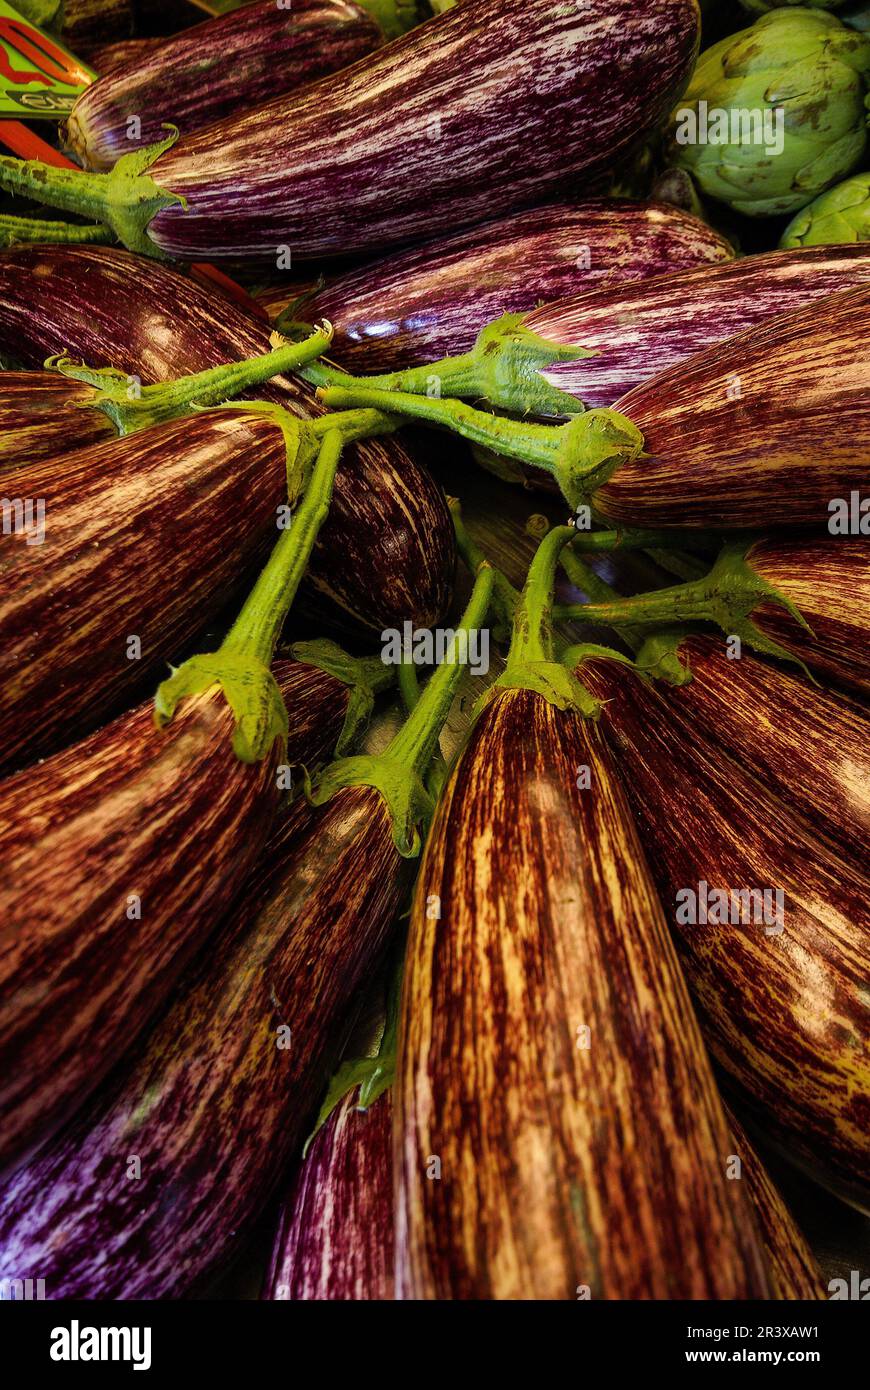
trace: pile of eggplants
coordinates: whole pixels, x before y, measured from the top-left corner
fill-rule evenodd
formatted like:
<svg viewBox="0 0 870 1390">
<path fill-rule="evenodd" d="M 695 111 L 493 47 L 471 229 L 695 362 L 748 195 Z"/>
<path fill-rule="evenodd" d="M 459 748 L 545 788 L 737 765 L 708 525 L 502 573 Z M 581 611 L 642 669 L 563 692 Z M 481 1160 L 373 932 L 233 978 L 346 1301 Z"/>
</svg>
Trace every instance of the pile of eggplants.
<svg viewBox="0 0 870 1390">
<path fill-rule="evenodd" d="M 461 0 L 422 22 L 422 7 L 333 0 L 255 1 L 157 42 L 121 27 L 59 133 L 78 169 L 0 157 L 0 186 L 89 223 L 4 221 L 0 302 L 0 1277 L 41 1281 L 53 1300 L 208 1297 L 263 1221 L 273 1240 L 260 1296 L 281 1300 L 815 1300 L 826 1280 L 754 1144 L 861 1212 L 870 1211 L 870 720 L 870 356 L 870 254 L 861 243 L 743 254 L 737 224 L 646 198 L 660 172 L 661 130 L 692 75 L 701 28 L 696 0 Z M 140 392 L 304 341 L 317 324 L 321 358 L 126 431 L 105 393 Z M 426 674 L 406 658 L 372 735 L 361 730 L 392 677 L 386 639 L 410 629 L 455 638 Z M 538 507 L 526 531 L 541 540 L 519 591 L 492 565 L 505 531 Z M 502 650 L 472 688 L 457 643 L 472 631 Z M 476 497 L 467 526 L 443 488 Z M 475 472 L 478 462 L 537 498 Z"/>
</svg>

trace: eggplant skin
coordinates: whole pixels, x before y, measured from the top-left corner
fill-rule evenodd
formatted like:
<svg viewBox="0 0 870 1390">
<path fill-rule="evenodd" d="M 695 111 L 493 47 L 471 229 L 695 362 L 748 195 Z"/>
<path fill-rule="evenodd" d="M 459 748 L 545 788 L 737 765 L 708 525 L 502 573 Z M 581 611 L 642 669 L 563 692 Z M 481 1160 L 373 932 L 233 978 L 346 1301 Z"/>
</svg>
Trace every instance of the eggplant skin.
<svg viewBox="0 0 870 1390">
<path fill-rule="evenodd" d="M 272 1300 L 389 1301 L 394 1298 L 394 1220 L 392 1194 L 392 1099 L 388 1089 L 367 1110 L 359 1110 L 356 1090 L 339 1105 L 315 1139 L 306 1159 L 300 1164 L 282 1208 L 263 1297 Z"/>
<path fill-rule="evenodd" d="M 147 235 L 162 252 L 182 260 L 234 257 L 276 263 L 276 248 L 287 245 L 299 261 L 370 252 L 455 230 L 539 202 L 564 186 L 566 171 L 585 181 L 615 164 L 623 153 L 663 119 L 689 77 L 697 50 L 699 29 L 696 0 L 585 0 L 584 5 L 553 5 L 550 0 L 477 0 L 432 19 L 356 64 L 337 80 L 325 77 L 299 91 L 192 133 L 158 158 L 149 170 L 158 186 L 187 199 L 187 211 L 177 204 L 161 208 L 148 223 Z"/>
<path fill-rule="evenodd" d="M 734 1153 L 741 1159 L 742 1171 L 752 1202 L 757 1224 L 763 1240 L 768 1265 L 777 1300 L 821 1300 L 827 1298 L 822 1273 L 809 1246 L 741 1124 L 730 1107 L 726 1107 L 726 1115 L 734 1142 Z"/>
<path fill-rule="evenodd" d="M 0 475 L 22 462 L 34 463 L 79 448 L 115 437 L 115 428 L 102 411 L 78 408 L 93 400 L 93 388 L 54 372 L 10 371 L 0 373 Z"/>
<path fill-rule="evenodd" d="M 868 924 L 869 881 L 860 864 L 831 850 L 815 829 L 739 762 L 678 718 L 659 694 L 610 664 L 584 669 L 584 680 L 606 704 L 604 718 L 695 1001 L 708 1047 L 739 1095 L 743 1112 L 759 1133 L 836 1194 L 867 1211 L 870 1206 L 870 1045 L 866 1023 L 870 958 Z M 782 932 L 747 923 L 692 925 L 679 921 L 677 893 L 697 889 L 700 882 L 725 890 L 782 890 Z"/>
<path fill-rule="evenodd" d="M 408 864 L 394 850 L 388 813 L 377 792 L 356 788 L 343 791 L 316 814 L 299 800 L 276 828 L 246 887 L 240 907 L 199 960 L 198 970 L 146 1039 L 130 1069 L 121 1068 L 81 1118 L 0 1189 L 0 1239 L 5 1271 L 41 1270 L 48 1298 L 175 1298 L 197 1289 L 210 1270 L 228 1259 L 269 1197 L 301 1139 L 335 1059 L 343 1017 L 379 959 L 408 887 Z M 279 1030 L 289 1028 L 289 1046 L 278 1047 Z M 131 1156 L 140 1159 L 140 1177 L 131 1178 Z"/>
<path fill-rule="evenodd" d="M 236 411 L 208 411 L 8 473 L 3 480 L 6 495 L 45 500 L 44 543 L 32 546 L 24 533 L 0 537 L 0 765 L 19 766 L 82 732 L 91 730 L 131 692 L 136 693 L 164 672 L 167 660 L 181 654 L 202 626 L 204 616 L 227 603 L 276 537 L 277 509 L 286 499 L 283 434 L 271 420 Z"/>
<path fill-rule="evenodd" d="M 340 0 L 293 0 L 292 9 L 278 7 L 274 0 L 261 0 L 186 29 L 151 49 L 139 50 L 124 64 L 86 89 L 75 105 L 61 135 L 68 150 L 86 169 L 109 170 L 120 156 L 163 139 L 167 121 L 184 133 L 204 127 L 240 109 L 253 107 L 322 76 L 344 68 L 378 47 L 383 37 L 377 22 L 357 5 Z M 130 116 L 140 118 L 138 138 L 132 142 L 127 131 Z"/>
<path fill-rule="evenodd" d="M 557 342 L 580 343 L 597 355 L 573 362 L 555 364 L 542 373 L 557 388 L 573 394 L 590 407 L 608 406 L 650 377 L 723 340 L 749 330 L 778 315 L 793 312 L 830 295 L 870 283 L 870 251 L 863 244 L 819 247 L 757 255 L 667 273 L 665 266 L 657 277 L 626 285 L 620 281 L 538 308 L 527 317 L 526 326 L 532 331 Z"/>
<path fill-rule="evenodd" d="M 331 280 L 306 309 L 307 316 L 326 317 L 335 328 L 331 355 L 351 372 L 386 372 L 469 350 L 483 326 L 506 312 L 528 312 L 544 301 L 560 300 L 603 284 L 641 280 L 679 268 L 717 263 L 734 255 L 731 246 L 706 224 L 673 207 L 624 199 L 597 199 L 572 203 L 557 203 L 486 222 L 482 226 L 388 256 Z M 294 285 L 292 294 L 257 296 L 275 315 L 299 292 Z"/>
<path fill-rule="evenodd" d="M 421 867 L 412 914 L 402 1007 L 396 1091 L 397 1285 L 402 1298 L 575 1299 L 585 1285 L 593 1299 L 767 1297 L 767 1280 L 747 1198 L 724 1174 L 731 1141 L 695 1019 L 622 791 L 598 729 L 525 690 L 499 694 L 481 716 L 441 798 Z M 591 786 L 578 790 L 578 773 L 590 770 Z"/>
<path fill-rule="evenodd" d="M 601 519 L 611 524 L 735 529 L 791 526 L 828 527 L 830 500 L 866 483 L 870 428 L 870 366 L 862 329 L 870 304 L 870 285 L 832 296 L 726 340 L 645 381 L 616 402 L 616 408 L 631 419 L 644 435 L 645 451 L 635 460 L 621 465 L 606 484 L 595 491 L 593 502 Z"/>
<path fill-rule="evenodd" d="M 721 638 L 697 634 L 682 640 L 679 655 L 691 668 L 693 679 L 682 687 L 657 686 L 664 717 L 677 721 L 687 739 L 697 736 L 718 745 L 813 826 L 813 830 L 853 863 L 862 863 L 870 837 L 870 723 L 867 710 L 846 697 L 812 686 L 801 676 L 743 653 L 740 659 L 728 659 Z"/>
<path fill-rule="evenodd" d="M 25 367 L 41 367 L 47 355 L 61 353 L 139 376 L 146 385 L 268 351 L 269 330 L 263 324 L 174 271 L 119 249 L 30 245 L 0 254 L 0 350 L 12 350 Z M 330 514 L 320 533 L 303 587 L 316 603 L 317 616 L 336 631 L 367 637 L 410 620 L 420 627 L 438 624 L 449 608 L 455 564 L 455 544 L 448 510 L 441 488 L 395 436 L 362 441 L 346 449 L 338 472 Z M 310 388 L 297 379 L 277 378 L 257 389 L 256 398 L 277 402 L 304 419 L 324 414 Z"/>
<path fill-rule="evenodd" d="M 807 665 L 831 681 L 870 695 L 870 636 L 867 619 L 870 608 L 870 541 L 857 537 L 834 537 L 826 541 L 809 538 L 765 539 L 756 543 L 748 554 L 749 566 L 796 604 L 812 630 L 808 633 L 779 605 L 764 603 L 753 614 L 753 621 L 770 636 L 805 661 Z"/>
</svg>

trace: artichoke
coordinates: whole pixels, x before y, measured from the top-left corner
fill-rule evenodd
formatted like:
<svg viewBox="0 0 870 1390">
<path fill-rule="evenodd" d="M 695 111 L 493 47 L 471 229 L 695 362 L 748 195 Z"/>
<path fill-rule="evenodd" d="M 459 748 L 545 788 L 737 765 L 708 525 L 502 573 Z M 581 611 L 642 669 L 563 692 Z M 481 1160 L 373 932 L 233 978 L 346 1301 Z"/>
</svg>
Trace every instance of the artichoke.
<svg viewBox="0 0 870 1390">
<path fill-rule="evenodd" d="M 784 248 L 870 240 L 870 173 L 864 172 L 853 176 L 824 193 L 799 212 L 788 225 L 780 241 L 780 246 Z"/>
<path fill-rule="evenodd" d="M 847 28 L 835 16 L 819 10 L 791 7 L 766 13 L 753 26 L 727 38 L 702 53 L 686 95 L 672 115 L 673 161 L 693 175 L 704 193 L 751 217 L 794 213 L 861 164 L 867 141 L 866 97 L 870 80 L 870 35 Z"/>
</svg>

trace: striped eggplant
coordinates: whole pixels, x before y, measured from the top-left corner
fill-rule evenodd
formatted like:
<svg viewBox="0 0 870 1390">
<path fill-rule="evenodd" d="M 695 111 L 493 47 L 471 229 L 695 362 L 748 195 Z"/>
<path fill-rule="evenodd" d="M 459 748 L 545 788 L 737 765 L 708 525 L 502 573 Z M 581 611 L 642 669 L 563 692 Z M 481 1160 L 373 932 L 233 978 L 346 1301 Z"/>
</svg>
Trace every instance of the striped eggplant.
<svg viewBox="0 0 870 1390">
<path fill-rule="evenodd" d="M 544 616 L 559 550 L 573 532 L 558 527 L 537 552 L 518 612 L 507 672 L 497 682 L 441 797 L 420 870 L 411 917 L 399 1039 L 396 1088 L 397 1286 L 401 1298 L 765 1298 L 769 1287 L 747 1197 L 724 1173 L 731 1140 L 695 1019 L 615 768 L 590 713 L 595 703 L 554 664 Z"/>
<path fill-rule="evenodd" d="M 341 450 L 341 436 L 331 430 L 320 446 L 306 491 L 291 526 L 280 530 L 271 555 L 219 649 L 191 656 L 161 684 L 154 699 L 72 747 L 0 783 L 0 851 L 5 871 L 0 893 L 0 1076 L 0 1167 L 48 1136 L 104 1076 L 154 1012 L 211 926 L 211 909 L 233 897 L 266 837 L 291 758 L 301 751 L 290 734 L 285 695 L 270 668 L 275 645 L 328 508 Z M 324 689 L 307 664 L 301 667 L 302 688 L 319 708 Z M 135 966 L 123 949 L 133 932 Z"/>
<path fill-rule="evenodd" d="M 691 680 L 683 686 L 659 685 L 660 708 L 671 711 L 701 738 L 719 746 L 786 803 L 852 863 L 861 864 L 870 836 L 870 719 L 866 710 L 854 701 L 811 685 L 806 680 L 745 653 L 738 659 L 730 659 L 720 638 L 692 633 L 677 639 L 678 656 L 691 672 Z"/>
<path fill-rule="evenodd" d="M 343 1100 L 313 1141 L 308 1157 L 299 1166 L 291 1189 L 282 1207 L 263 1297 L 275 1300 L 387 1301 L 394 1299 L 394 1247 L 392 1169 L 392 1104 L 389 1090 L 364 1109 L 360 1109 L 357 1091 Z"/>
<path fill-rule="evenodd" d="M 35 463 L 55 457 L 64 452 L 115 438 L 116 432 L 109 418 L 100 411 L 77 408 L 91 403 L 94 390 L 88 385 L 53 372 L 22 371 L 18 372 L 0 372 L 0 474 L 25 460 Z"/>
<path fill-rule="evenodd" d="M 277 6 L 274 0 L 260 0 L 188 28 L 128 61 L 86 89 L 77 101 L 61 133 L 63 144 L 77 162 L 92 170 L 109 170 L 121 155 L 152 144 L 165 136 L 164 123 L 171 123 L 184 135 L 239 111 L 259 105 L 357 61 L 378 47 L 382 40 L 381 28 L 365 10 L 347 0 L 295 0 L 291 8 Z"/>
<path fill-rule="evenodd" d="M 827 1297 L 820 1268 L 809 1246 L 741 1124 L 731 1109 L 726 1106 L 726 1115 L 734 1142 L 735 1156 L 741 1161 L 740 1177 L 746 1184 L 764 1247 L 775 1296 L 778 1300 L 819 1300 Z"/>
<path fill-rule="evenodd" d="M 676 274 L 662 272 L 626 285 L 620 269 L 608 275 L 606 262 L 599 272 L 605 283 L 580 293 L 572 292 L 524 314 L 506 313 L 488 323 L 476 319 L 477 340 L 467 335 L 464 352 L 380 375 L 349 379 L 335 372 L 328 375 L 315 364 L 317 385 L 329 381 L 346 388 L 355 386 L 431 395 L 433 378 L 441 396 L 488 400 L 495 407 L 524 416 L 570 416 L 587 407 L 605 407 L 653 375 L 781 313 L 797 310 L 816 300 L 870 282 L 870 253 L 860 246 L 813 248 L 816 254 L 781 252 L 693 267 Z M 340 280 L 315 297 L 316 308 L 332 321 L 333 307 L 342 315 Z"/>
<path fill-rule="evenodd" d="M 332 279 L 306 306 L 305 313 L 328 319 L 334 328 L 332 355 L 350 372 L 387 372 L 435 357 L 467 352 L 486 323 L 505 312 L 527 312 L 543 302 L 565 299 L 599 286 L 646 279 L 672 270 L 724 261 L 734 254 L 728 243 L 705 223 L 666 205 L 619 199 L 598 199 L 583 202 L 554 204 L 491 221 L 479 227 L 380 260 Z M 257 295 L 275 318 L 299 292 L 294 285 L 292 295 L 280 287 Z"/>
<path fill-rule="evenodd" d="M 625 784 L 700 1015 L 708 1047 L 736 1089 L 757 1131 L 839 1196 L 868 1209 L 870 1057 L 866 1019 L 870 960 L 868 908 L 870 885 L 862 859 L 842 856 L 769 780 L 750 746 L 745 760 L 699 735 L 686 699 L 685 709 L 616 663 L 582 667 L 584 681 L 603 702 L 607 732 L 620 755 Z M 792 730 L 794 761 L 811 757 L 797 725 Z"/>
<path fill-rule="evenodd" d="M 764 539 L 755 542 L 747 552 L 747 566 L 794 604 L 810 626 L 807 632 L 781 605 L 762 604 L 752 613 L 752 621 L 764 634 L 793 653 L 826 679 L 870 695 L 870 539 L 857 534 L 824 540 L 806 538 Z M 848 496 L 842 500 L 847 510 L 861 504 Z"/>
<path fill-rule="evenodd" d="M 416 395 L 368 386 L 326 385 L 317 391 L 323 403 L 334 409 L 372 407 L 444 427 L 555 480 L 571 507 L 588 506 L 605 525 L 654 528 L 759 529 L 771 526 L 827 526 L 833 499 L 848 499 L 868 478 L 867 456 L 870 443 L 870 367 L 861 327 L 870 302 L 870 285 L 831 296 L 701 351 L 634 388 L 609 408 L 592 409 L 559 426 L 515 420 L 476 409 L 461 400 Z M 542 344 L 528 334 L 531 360 Z M 552 344 L 542 355 L 552 362 Z"/>
<path fill-rule="evenodd" d="M 172 136 L 103 175 L 0 159 L 0 186 L 107 223 L 131 250 L 189 260 L 231 258 L 275 263 L 283 248 L 300 260 L 365 253 L 465 226 L 535 203 L 563 186 L 567 170 L 585 181 L 602 172 L 660 122 L 686 83 L 697 51 L 699 26 L 696 0 L 585 0 L 582 5 L 553 6 L 550 0 L 477 0 L 438 16 L 358 62 L 337 81 L 330 77 L 175 140 Z"/>
<path fill-rule="evenodd" d="M 279 416 L 224 409 L 210 411 L 3 474 L 4 503 L 24 499 L 34 505 L 28 521 L 0 538 L 0 766 L 20 766 L 99 724 L 185 648 L 210 616 L 221 610 L 266 552 L 288 495 L 287 428 Z M 341 557 L 326 551 L 326 564 L 316 559 L 311 584 L 330 582 L 324 576 L 342 572 Z M 354 509 L 365 540 L 365 520 L 372 498 L 363 493 Z M 397 529 L 404 523 L 399 497 L 390 497 Z M 358 433 L 370 429 L 363 416 L 349 424 Z M 316 426 L 287 417 L 288 423 L 311 432 Z M 383 610 L 363 618 L 378 627 Z M 373 568 L 378 560 L 366 546 L 367 564 Z"/>
<path fill-rule="evenodd" d="M 79 50 L 91 68 L 102 77 L 114 69 L 142 60 L 146 55 L 150 55 L 158 47 L 168 40 L 164 37 L 149 37 L 123 39 L 106 43 L 101 43 Z"/>
<path fill-rule="evenodd" d="M 41 1270 L 49 1297 L 103 1298 L 170 1297 L 186 1293 L 235 1247 L 249 1222 L 268 1199 L 302 1136 L 336 1057 L 343 1020 L 379 959 L 406 896 L 420 808 L 416 801 L 410 819 L 394 814 L 369 780 L 373 760 L 349 759 L 332 765 L 332 784 L 317 808 L 299 799 L 278 825 L 246 887 L 243 906 L 200 962 L 198 972 L 149 1035 L 132 1069 L 119 1072 L 93 1107 L 0 1191 L 0 1241 L 6 1270 Z M 417 708 L 385 756 L 394 773 L 408 749 L 417 751 L 408 787 L 428 761 L 461 667 L 440 666 Z M 468 613 L 469 626 L 484 619 L 492 581 L 477 584 Z M 130 1155 L 139 1158 L 137 1176 L 131 1181 Z"/>
<path fill-rule="evenodd" d="M 12 352 L 24 367 L 41 367 L 48 356 L 73 355 L 96 367 L 112 366 L 147 383 L 169 380 L 234 360 L 264 354 L 269 348 L 269 329 L 178 273 L 115 248 L 30 246 L 0 254 L 0 352 Z M 410 618 L 422 627 L 438 621 L 448 605 L 455 559 L 452 527 L 441 490 L 395 438 L 362 440 L 346 451 L 339 472 L 330 515 L 318 539 L 309 578 L 303 586 L 323 620 L 340 631 L 370 635 Z M 303 382 L 280 377 L 256 389 L 257 398 L 283 405 L 304 419 L 316 419 L 321 413 Z"/>
<path fill-rule="evenodd" d="M 590 407 L 609 406 L 640 383 L 727 338 L 750 329 L 778 315 L 794 311 L 832 294 L 867 284 L 870 279 L 870 249 L 857 245 L 813 248 L 818 254 L 775 252 L 661 276 L 632 287 L 608 285 L 532 311 L 523 321 L 528 331 L 559 343 L 579 343 L 596 354 L 570 363 L 555 362 L 541 374 L 556 390 L 570 393 Z"/>
</svg>

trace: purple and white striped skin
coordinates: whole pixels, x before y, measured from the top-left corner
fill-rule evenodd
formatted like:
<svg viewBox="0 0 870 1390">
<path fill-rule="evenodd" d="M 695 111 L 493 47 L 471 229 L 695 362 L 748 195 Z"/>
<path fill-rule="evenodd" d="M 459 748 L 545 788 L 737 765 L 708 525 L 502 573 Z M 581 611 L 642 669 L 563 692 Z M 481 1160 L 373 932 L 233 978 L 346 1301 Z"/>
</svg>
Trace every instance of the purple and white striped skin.
<svg viewBox="0 0 870 1390">
<path fill-rule="evenodd" d="M 274 1300 L 382 1301 L 394 1299 L 394 1224 L 393 1205 L 392 1102 L 389 1088 L 365 1111 L 358 1109 L 358 1090 L 345 1097 L 314 1140 L 307 1156 L 298 1166 L 291 1189 L 282 1207 L 263 1297 Z"/>
<path fill-rule="evenodd" d="M 266 352 L 269 344 L 269 327 L 173 270 L 114 247 L 23 246 L 0 254 L 0 353 L 9 353 L 26 368 L 40 368 L 48 355 L 69 354 L 94 367 L 110 366 L 140 376 L 146 385 Z M 440 486 L 414 460 L 398 437 L 364 440 L 345 449 L 336 478 L 330 514 L 320 532 L 300 594 L 314 595 L 318 613 L 338 631 L 373 634 L 411 617 L 420 627 L 437 623 L 449 604 L 455 558 L 453 528 Z M 277 402 L 304 419 L 323 415 L 310 388 L 296 378 L 276 378 L 255 391 L 256 398 Z"/>
<path fill-rule="evenodd" d="M 293 0 L 292 8 L 279 8 L 275 0 L 262 0 L 196 25 L 136 55 L 85 90 L 76 103 L 61 134 L 66 148 L 86 169 L 107 170 L 123 155 L 165 138 L 164 122 L 174 124 L 184 135 L 239 111 L 257 106 L 351 64 L 377 48 L 384 40 L 378 23 L 360 7 L 345 0 Z M 129 134 L 129 117 L 138 117 L 140 124 L 135 140 Z"/>
<path fill-rule="evenodd" d="M 580 344 L 597 354 L 577 361 L 555 364 L 541 371 L 541 376 L 558 389 L 576 396 L 589 408 L 611 405 L 639 384 L 695 354 L 781 314 L 794 313 L 816 300 L 870 283 L 870 248 L 860 244 L 813 247 L 755 255 L 718 265 L 691 269 L 626 286 L 603 287 L 569 300 L 541 306 L 523 320 L 526 328 L 558 343 Z"/>
<path fill-rule="evenodd" d="M 151 217 L 144 235 L 162 253 L 185 261 L 229 257 L 275 262 L 277 248 L 288 245 L 297 260 L 365 253 L 468 226 L 540 200 L 565 186 L 567 176 L 581 181 L 609 167 L 664 118 L 689 78 L 698 46 L 699 18 L 696 0 L 570 0 L 476 0 L 430 20 L 354 65 L 338 78 L 326 77 L 298 92 L 205 127 L 166 150 L 147 171 L 156 186 L 188 201 L 164 206 Z"/>
<path fill-rule="evenodd" d="M 234 1250 L 282 1178 L 315 1115 L 317 1099 L 337 1059 L 346 1014 L 378 965 L 409 885 L 409 861 L 401 858 L 392 839 L 392 820 L 379 794 L 369 787 L 350 787 L 315 811 L 299 799 L 274 830 L 230 917 L 199 959 L 199 967 L 147 1037 L 129 1068 L 122 1068 L 72 1125 L 0 1187 L 0 1240 L 4 1276 L 45 1278 L 46 1298 L 165 1298 L 185 1295 Z M 290 1046 L 279 1046 L 280 1028 L 290 1028 Z M 138 1176 L 131 1175 L 131 1155 L 142 1162 Z"/>
<path fill-rule="evenodd" d="M 331 280 L 304 309 L 305 316 L 327 317 L 335 329 L 330 355 L 350 372 L 385 372 L 469 350 L 485 324 L 507 312 L 525 312 L 547 303 L 601 288 L 730 259 L 735 252 L 720 234 L 691 215 L 668 205 L 617 199 L 597 199 L 582 202 L 553 204 L 485 223 L 477 228 L 387 257 Z M 275 318 L 298 292 L 278 287 L 257 296 Z"/>
</svg>

